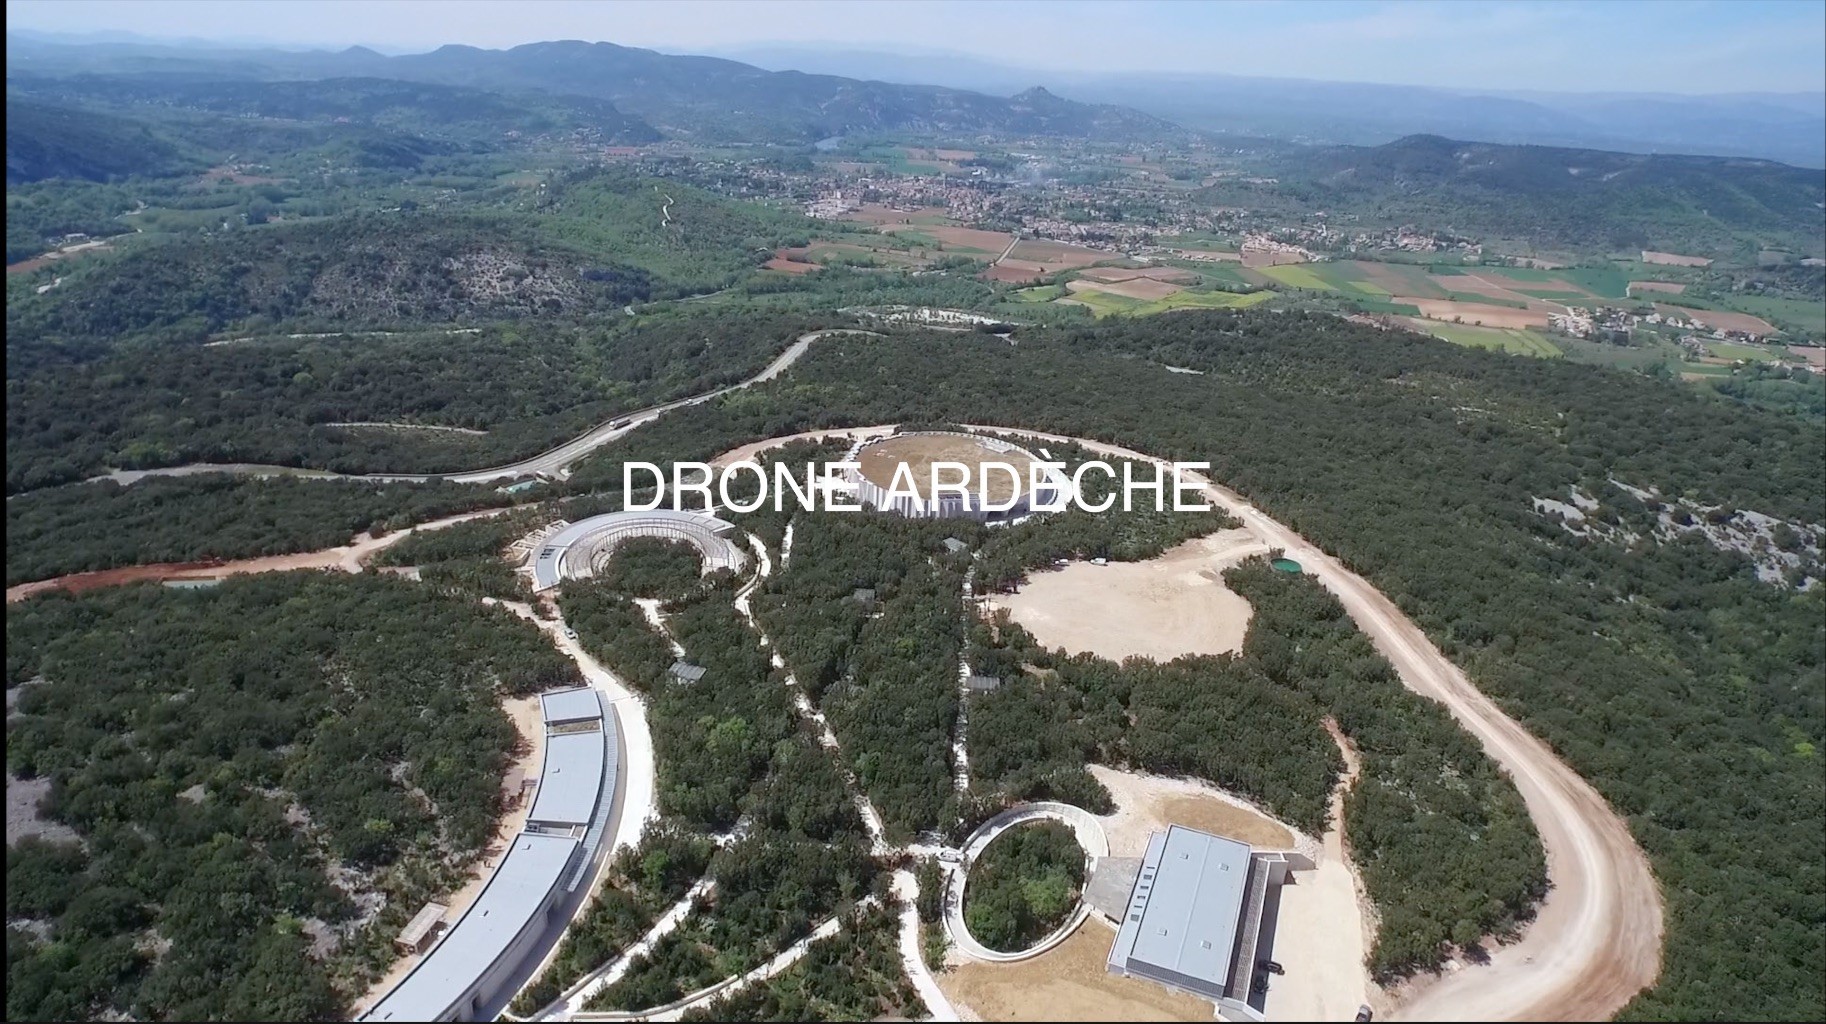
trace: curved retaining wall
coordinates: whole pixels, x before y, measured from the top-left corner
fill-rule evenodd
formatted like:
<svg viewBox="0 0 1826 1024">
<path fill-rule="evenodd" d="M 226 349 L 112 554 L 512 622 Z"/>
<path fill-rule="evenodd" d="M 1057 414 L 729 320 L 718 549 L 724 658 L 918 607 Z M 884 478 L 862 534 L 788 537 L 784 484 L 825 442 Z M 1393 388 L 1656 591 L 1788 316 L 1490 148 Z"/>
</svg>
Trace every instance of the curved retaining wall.
<svg viewBox="0 0 1826 1024">
<path fill-rule="evenodd" d="M 990 962 L 1015 962 L 1038 956 L 1063 942 L 1088 917 L 1089 909 L 1082 899 L 1073 914 L 1063 926 L 1030 948 L 1015 953 L 992 950 L 978 942 L 969 932 L 963 913 L 963 898 L 970 870 L 978 856 L 1002 833 L 1013 827 L 1040 820 L 1057 821 L 1071 828 L 1086 856 L 1088 870 L 1096 860 L 1109 855 L 1108 839 L 1099 821 L 1081 808 L 1057 802 L 1036 802 L 1007 809 L 990 818 L 973 831 L 962 846 L 963 861 L 952 874 L 947 893 L 944 921 L 948 938 L 962 951 L 974 958 Z"/>
</svg>

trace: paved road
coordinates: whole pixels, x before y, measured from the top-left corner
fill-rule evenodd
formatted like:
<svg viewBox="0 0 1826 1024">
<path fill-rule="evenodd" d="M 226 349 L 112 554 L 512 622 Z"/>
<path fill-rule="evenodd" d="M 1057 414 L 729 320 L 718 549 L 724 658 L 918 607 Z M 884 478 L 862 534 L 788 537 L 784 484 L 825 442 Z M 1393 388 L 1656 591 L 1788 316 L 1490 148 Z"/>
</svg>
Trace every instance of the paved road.
<svg viewBox="0 0 1826 1024">
<path fill-rule="evenodd" d="M 873 334 L 859 329 L 837 328 L 803 334 L 763 370 L 742 382 L 694 396 L 622 414 L 561 445 L 527 459 L 497 467 L 453 473 L 433 474 L 347 474 L 262 464 L 219 464 L 201 463 L 147 470 L 117 471 L 89 479 L 129 484 L 150 476 L 178 476 L 215 472 L 260 476 L 286 475 L 313 478 L 350 479 L 382 483 L 446 481 L 457 483 L 481 483 L 546 474 L 562 478 L 575 463 L 598 448 L 625 435 L 667 413 L 698 404 L 774 379 L 799 360 L 816 340 L 832 334 Z"/>
</svg>

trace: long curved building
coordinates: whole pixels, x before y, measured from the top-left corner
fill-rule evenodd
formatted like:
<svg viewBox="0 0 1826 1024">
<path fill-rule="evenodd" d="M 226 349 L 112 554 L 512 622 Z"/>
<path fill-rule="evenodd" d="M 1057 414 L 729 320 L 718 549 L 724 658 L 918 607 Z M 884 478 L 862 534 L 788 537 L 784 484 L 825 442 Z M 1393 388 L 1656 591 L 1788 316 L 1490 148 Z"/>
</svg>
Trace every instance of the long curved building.
<svg viewBox="0 0 1826 1024">
<path fill-rule="evenodd" d="M 529 963 L 536 961 L 584 892 L 591 868 L 603 853 L 619 775 L 621 743 L 617 719 L 595 690 L 588 687 L 543 693 L 544 757 L 536 794 L 525 825 L 479 895 L 443 937 L 399 983 L 359 1019 L 366 1022 L 490 1020 L 505 1005 Z"/>
<path fill-rule="evenodd" d="M 564 526 L 537 546 L 530 563 L 535 592 L 554 588 L 564 579 L 585 579 L 600 570 L 618 545 L 633 538 L 652 537 L 684 541 L 699 550 L 705 574 L 720 569 L 738 571 L 745 565 L 746 553 L 732 538 L 736 531 L 735 525 L 714 516 L 695 512 L 658 509 L 650 511 L 628 511 L 595 516 Z"/>
</svg>

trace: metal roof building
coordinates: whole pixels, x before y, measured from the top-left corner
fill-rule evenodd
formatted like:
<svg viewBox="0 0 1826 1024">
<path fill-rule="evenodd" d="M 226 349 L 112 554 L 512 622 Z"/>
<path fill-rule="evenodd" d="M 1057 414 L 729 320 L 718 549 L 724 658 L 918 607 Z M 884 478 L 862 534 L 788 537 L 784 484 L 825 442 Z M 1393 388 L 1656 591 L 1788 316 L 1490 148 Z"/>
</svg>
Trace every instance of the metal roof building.
<svg viewBox="0 0 1826 1024">
<path fill-rule="evenodd" d="M 603 716 L 603 710 L 595 690 L 587 686 L 571 689 L 547 692 L 541 695 L 543 720 L 548 725 L 599 719 Z"/>
<path fill-rule="evenodd" d="M 606 749 L 603 732 L 598 728 L 585 731 L 547 734 L 541 779 L 527 821 L 528 825 L 569 827 L 589 824 L 592 819 L 602 787 Z"/>
<path fill-rule="evenodd" d="M 574 838 L 522 832 L 473 904 L 426 957 L 395 988 L 360 1019 L 375 1022 L 473 1020 L 481 1004 L 495 998 L 519 963 L 526 947 L 545 930 L 550 909 L 563 890 L 560 884 L 581 847 Z"/>
<path fill-rule="evenodd" d="M 1248 845 L 1178 825 L 1151 836 L 1106 963 L 1112 973 L 1146 978 L 1217 1001 L 1220 1013 L 1229 1019 L 1262 1020 L 1258 997 L 1252 1006 L 1251 987 L 1256 973 L 1257 951 L 1268 887 L 1285 881 L 1288 859 L 1279 853 L 1253 854 Z"/>
<path fill-rule="evenodd" d="M 528 826 L 568 828 L 587 825 L 594 819 L 605 784 L 611 793 L 614 786 L 618 740 L 595 689 L 584 687 L 541 694 L 542 712 L 545 724 L 545 747 L 540 781 L 527 820 Z"/>
</svg>

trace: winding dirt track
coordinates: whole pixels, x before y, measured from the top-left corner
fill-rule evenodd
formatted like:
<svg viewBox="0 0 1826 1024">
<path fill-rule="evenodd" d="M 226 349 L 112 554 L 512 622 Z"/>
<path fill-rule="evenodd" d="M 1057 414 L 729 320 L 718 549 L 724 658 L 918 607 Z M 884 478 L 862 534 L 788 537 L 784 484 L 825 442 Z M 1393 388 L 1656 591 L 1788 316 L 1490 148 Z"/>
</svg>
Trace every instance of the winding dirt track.
<svg viewBox="0 0 1826 1024">
<path fill-rule="evenodd" d="M 1648 862 L 1622 820 L 1590 785 L 1476 688 L 1397 607 L 1366 581 L 1231 491 L 1191 473 L 1211 497 L 1229 509 L 1265 544 L 1283 549 L 1340 598 L 1348 612 L 1414 692 L 1441 702 L 1512 777 L 1542 838 L 1552 890 L 1520 941 L 1494 951 L 1489 964 L 1408 986 L 1398 995 L 1392 1015 L 1412 1020 L 1579 1020 L 1609 1018 L 1659 976 L 1663 925 L 1660 893 Z M 782 373 L 822 332 L 804 335 L 764 372 L 741 384 L 649 410 L 616 427 L 605 426 L 525 463 L 445 479 L 483 480 L 539 468 L 559 469 L 594 448 L 674 408 L 707 400 Z M 981 431 L 1080 445 L 1090 451 L 1153 463 L 1163 461 L 1120 446 L 1032 431 L 977 426 Z M 393 537 L 287 559 L 358 570 L 366 549 L 398 538 Z M 740 448 L 741 458 L 789 442 L 790 436 Z M 873 427 L 849 431 L 816 431 L 809 436 L 873 435 L 891 428 Z M 290 568 L 274 560 L 238 571 Z M 8 590 L 9 602 L 31 592 L 24 587 Z"/>
<path fill-rule="evenodd" d="M 1390 1016 L 1408 1020 L 1589 1020 L 1610 1018 L 1659 976 L 1663 926 L 1660 892 L 1648 861 L 1621 818 L 1598 793 L 1539 740 L 1495 705 L 1389 600 L 1363 579 L 1237 494 L 1196 474 L 1187 474 L 1266 544 L 1283 549 L 1335 595 L 1412 691 L 1442 703 L 1513 779 L 1541 836 L 1552 890 L 1519 941 L 1495 950 L 1488 964 L 1406 986 L 1398 995 Z M 1120 446 L 1035 431 L 973 425 L 973 430 L 1059 443 L 1075 443 L 1093 452 L 1160 465 L 1163 460 Z M 794 439 L 789 437 L 742 447 L 743 458 Z M 818 431 L 817 436 L 882 433 L 882 426 L 853 431 Z"/>
</svg>

